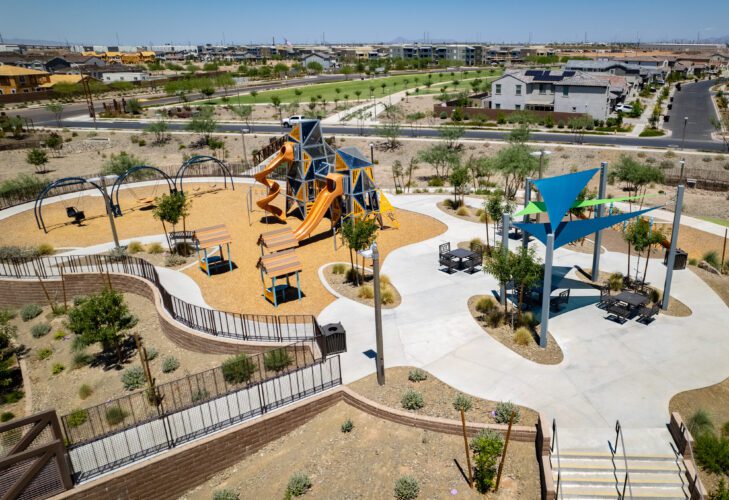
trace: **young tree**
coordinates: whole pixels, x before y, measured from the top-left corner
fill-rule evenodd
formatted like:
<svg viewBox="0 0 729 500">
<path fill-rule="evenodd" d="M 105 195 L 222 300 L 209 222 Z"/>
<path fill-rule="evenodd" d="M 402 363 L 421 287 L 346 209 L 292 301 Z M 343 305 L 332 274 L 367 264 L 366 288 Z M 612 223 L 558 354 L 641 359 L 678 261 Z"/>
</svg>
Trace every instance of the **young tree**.
<svg viewBox="0 0 729 500">
<path fill-rule="evenodd" d="M 393 179 L 394 184 L 397 188 L 398 184 L 398 180 L 400 180 L 400 184 L 402 184 L 403 172 L 403 168 L 402 164 L 400 160 L 395 160 L 391 167 L 391 171 Z"/>
<path fill-rule="evenodd" d="M 63 146 L 63 138 L 59 134 L 55 133 L 51 133 L 44 141 L 44 145 L 52 151 L 55 156 L 59 156 L 59 153 Z"/>
<path fill-rule="evenodd" d="M 520 322 L 522 315 L 522 307 L 525 290 L 529 289 L 543 277 L 543 268 L 540 261 L 535 255 L 535 249 L 524 247 L 519 245 L 516 253 L 511 253 L 511 264 L 512 276 L 515 286 L 518 290 L 518 314 Z"/>
<path fill-rule="evenodd" d="M 494 249 L 485 258 L 483 264 L 484 272 L 494 277 L 501 287 L 505 287 L 508 282 L 512 280 L 512 268 L 513 260 L 511 256 L 511 252 L 503 252 L 501 244 L 494 246 Z M 505 317 L 508 313 L 508 300 L 504 300 L 504 311 Z"/>
<path fill-rule="evenodd" d="M 485 178 L 485 184 L 489 183 L 491 175 L 493 175 L 493 170 L 492 163 L 488 157 L 478 157 L 470 156 L 466 162 L 466 166 L 470 172 L 474 187 L 477 190 L 481 179 Z"/>
<path fill-rule="evenodd" d="M 651 183 L 658 183 L 663 182 L 665 178 L 662 170 L 649 164 L 642 163 L 627 155 L 622 155 L 616 163 L 612 174 L 618 180 L 627 184 L 629 190 L 634 192 L 637 196 L 645 195 L 648 187 Z"/>
<path fill-rule="evenodd" d="M 315 61 L 310 61 L 306 66 L 309 71 L 315 74 L 318 74 L 322 72 L 324 68 L 323 67 L 319 62 Z"/>
<path fill-rule="evenodd" d="M 419 151 L 418 156 L 420 160 L 433 166 L 436 172 L 436 177 L 441 178 L 448 175 L 452 167 L 459 162 L 459 153 L 455 150 L 450 148 L 445 144 L 434 144 L 434 145 L 424 150 Z"/>
<path fill-rule="evenodd" d="M 408 178 L 406 186 L 409 193 L 412 185 L 412 178 L 413 174 L 419 167 L 419 161 L 417 156 L 413 156 L 410 160 L 406 169 Z"/>
<path fill-rule="evenodd" d="M 465 188 L 469 180 L 469 169 L 465 166 L 461 165 L 459 161 L 452 169 L 449 178 L 449 180 L 453 188 L 454 196 L 454 206 L 458 206 L 460 199 L 460 204 L 464 204 Z"/>
<path fill-rule="evenodd" d="M 449 150 L 450 149 L 458 149 L 458 142 L 463 136 L 465 132 L 465 127 L 461 126 L 451 125 L 441 127 L 439 132 L 440 136 L 445 142 Z"/>
<path fill-rule="evenodd" d="M 64 108 L 63 104 L 59 102 L 50 103 L 46 104 L 45 109 L 50 112 L 53 113 L 58 127 L 61 127 L 61 123 L 62 115 Z"/>
<path fill-rule="evenodd" d="M 532 175 L 539 169 L 539 162 L 538 158 L 533 157 L 529 148 L 521 144 L 513 144 L 498 151 L 496 155 L 491 159 L 493 170 L 501 173 L 504 178 L 505 186 L 504 191 L 507 198 L 512 200 L 515 196 L 518 188 L 523 185 L 525 178 Z"/>
<path fill-rule="evenodd" d="M 36 173 L 41 174 L 46 172 L 45 166 L 48 162 L 48 156 L 46 152 L 38 148 L 33 148 L 27 152 L 26 157 L 26 162 L 34 166 Z"/>
<path fill-rule="evenodd" d="M 364 268 L 360 274 L 356 269 L 356 252 L 367 249 L 373 243 L 376 238 L 377 225 L 374 220 L 365 219 L 357 221 L 350 219 L 341 225 L 339 232 L 344 242 L 349 249 L 351 266 L 355 281 L 356 286 L 360 286 L 360 278 L 364 273 Z"/>
<path fill-rule="evenodd" d="M 213 110 L 207 106 L 202 108 L 198 115 L 194 116 L 188 124 L 187 123 L 186 129 L 193 132 L 201 134 L 206 145 L 209 141 L 211 136 L 217 129 L 218 123 L 213 116 Z"/>
<path fill-rule="evenodd" d="M 254 90 L 250 92 L 250 94 L 253 99 L 254 103 L 256 102 L 256 98 L 258 94 L 258 91 Z"/>
<path fill-rule="evenodd" d="M 186 217 L 189 215 L 190 201 L 182 192 L 177 192 L 162 195 L 155 200 L 155 206 L 153 210 L 154 219 L 161 220 L 171 253 L 173 251 L 166 223 L 171 224 L 173 232 L 177 223 L 178 224 L 181 218 L 183 219 L 183 231 L 186 231 Z"/>
<path fill-rule="evenodd" d="M 137 320 L 129 311 L 122 294 L 107 288 L 100 293 L 87 296 L 80 305 L 70 310 L 68 314 L 68 329 L 76 335 L 76 346 L 85 347 L 95 343 L 100 343 L 105 351 L 115 351 L 119 365 L 125 360 L 122 347 L 127 331 L 135 325 Z"/>
<path fill-rule="evenodd" d="M 358 89 L 354 91 L 354 92 L 357 97 L 357 102 L 359 103 L 362 92 L 362 91 Z"/>
<path fill-rule="evenodd" d="M 102 164 L 102 173 L 106 175 L 116 175 L 118 176 L 123 174 L 132 167 L 145 164 L 145 160 L 139 158 L 124 151 L 117 154 L 112 153 L 109 159 Z"/>
<path fill-rule="evenodd" d="M 249 124 L 251 116 L 252 116 L 253 108 L 251 105 L 239 105 L 235 106 L 231 106 L 230 110 L 245 122 L 247 126 Z"/>
<path fill-rule="evenodd" d="M 168 139 L 167 135 L 168 125 L 167 121 L 163 119 L 150 123 L 145 129 L 148 132 L 154 134 L 155 138 L 154 144 L 160 144 L 164 143 Z"/>
<path fill-rule="evenodd" d="M 276 111 L 279 116 L 279 120 L 280 122 L 282 118 L 281 113 L 281 98 L 277 95 L 272 95 L 270 98 L 272 106 L 276 109 Z"/>
<path fill-rule="evenodd" d="M 488 216 L 487 220 L 489 219 L 493 222 L 494 230 L 494 242 L 496 245 L 496 237 L 497 227 L 508 207 L 504 200 L 503 194 L 498 191 L 495 191 L 489 195 L 484 205 L 484 209 Z M 487 248 L 488 246 L 488 229 L 487 231 Z"/>
</svg>

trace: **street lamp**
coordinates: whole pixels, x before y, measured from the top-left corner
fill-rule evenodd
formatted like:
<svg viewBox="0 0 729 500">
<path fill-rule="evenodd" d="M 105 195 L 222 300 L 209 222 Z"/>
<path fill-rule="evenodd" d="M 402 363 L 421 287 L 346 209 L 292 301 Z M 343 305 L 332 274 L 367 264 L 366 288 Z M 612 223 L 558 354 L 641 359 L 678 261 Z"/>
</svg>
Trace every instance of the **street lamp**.
<svg viewBox="0 0 729 500">
<path fill-rule="evenodd" d="M 689 119 L 686 115 L 684 118 L 684 122 L 682 138 L 682 142 L 681 149 L 684 149 L 685 139 L 686 131 L 688 120 Z"/>
<path fill-rule="evenodd" d="M 379 265 L 379 251 L 376 243 L 373 243 L 369 248 L 357 252 L 366 259 L 372 259 L 373 263 L 374 299 L 375 312 L 376 354 L 376 364 L 377 380 L 379 385 L 385 385 L 385 380 L 382 327 L 381 306 L 380 284 Z"/>
<path fill-rule="evenodd" d="M 552 154 L 552 152 L 542 148 L 541 150 L 530 153 L 531 156 L 535 157 L 539 157 L 539 162 L 538 179 L 542 179 L 543 175 L 543 163 L 544 157 Z M 537 193 L 537 201 L 541 202 L 542 200 L 541 192 L 539 190 Z M 539 223 L 541 218 L 541 213 L 537 213 L 537 223 Z"/>
<path fill-rule="evenodd" d="M 374 143 L 370 142 L 369 145 L 371 153 L 371 162 L 374 166 Z"/>
</svg>

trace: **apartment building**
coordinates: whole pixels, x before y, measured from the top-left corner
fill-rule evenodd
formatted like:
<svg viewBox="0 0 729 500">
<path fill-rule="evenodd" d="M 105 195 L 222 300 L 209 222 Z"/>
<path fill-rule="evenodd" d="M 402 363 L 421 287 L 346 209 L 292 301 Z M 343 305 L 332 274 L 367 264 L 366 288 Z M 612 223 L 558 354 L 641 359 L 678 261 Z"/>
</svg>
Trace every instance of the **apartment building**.
<svg viewBox="0 0 729 500">
<path fill-rule="evenodd" d="M 493 109 L 548 111 L 587 114 L 597 119 L 605 120 L 615 106 L 624 96 L 628 89 L 628 84 L 624 77 L 604 74 L 593 74 L 576 71 L 525 70 L 508 72 L 492 83 L 492 95 L 488 106 Z"/>
<path fill-rule="evenodd" d="M 45 90 L 44 85 L 50 82 L 49 75 L 47 72 L 10 65 L 0 64 L 0 95 L 23 93 L 39 92 Z"/>
</svg>

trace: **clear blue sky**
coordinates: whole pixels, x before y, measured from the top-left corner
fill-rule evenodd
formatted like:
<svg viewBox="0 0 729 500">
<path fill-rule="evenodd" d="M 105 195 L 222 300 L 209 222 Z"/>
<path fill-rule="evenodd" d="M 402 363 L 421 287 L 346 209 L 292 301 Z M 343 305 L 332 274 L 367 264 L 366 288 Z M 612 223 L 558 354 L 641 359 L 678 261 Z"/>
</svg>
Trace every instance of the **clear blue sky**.
<svg viewBox="0 0 729 500">
<path fill-rule="evenodd" d="M 49 0 L 3 0 L 0 10 L 0 32 L 4 38 L 38 39 L 114 45 L 118 39 L 121 44 L 195 43 L 269 43 L 274 36 L 279 43 L 285 38 L 295 43 L 321 42 L 323 33 L 327 42 L 370 42 L 389 41 L 395 38 L 422 39 L 425 32 L 432 39 L 485 42 L 525 42 L 531 37 L 532 42 L 577 41 L 586 37 L 592 41 L 635 41 L 638 36 L 644 41 L 706 38 L 729 35 L 729 1 L 711 0 L 610 0 L 606 1 L 584 0 L 401 0 L 338 1 L 312 0 L 281 1 L 213 0 L 125 0 L 121 1 Z"/>
</svg>

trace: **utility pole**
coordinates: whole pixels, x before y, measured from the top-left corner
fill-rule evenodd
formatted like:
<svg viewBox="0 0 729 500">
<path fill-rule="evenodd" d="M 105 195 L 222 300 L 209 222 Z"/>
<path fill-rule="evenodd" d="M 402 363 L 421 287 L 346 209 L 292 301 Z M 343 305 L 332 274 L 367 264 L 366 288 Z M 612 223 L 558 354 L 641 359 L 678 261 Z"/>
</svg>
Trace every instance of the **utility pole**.
<svg viewBox="0 0 729 500">
<path fill-rule="evenodd" d="M 82 86 L 88 109 L 89 116 L 93 118 L 94 124 L 94 128 L 97 128 L 96 116 L 95 109 L 93 101 L 93 97 L 90 88 L 88 75 L 82 72 L 81 73 L 81 80 Z"/>
</svg>

